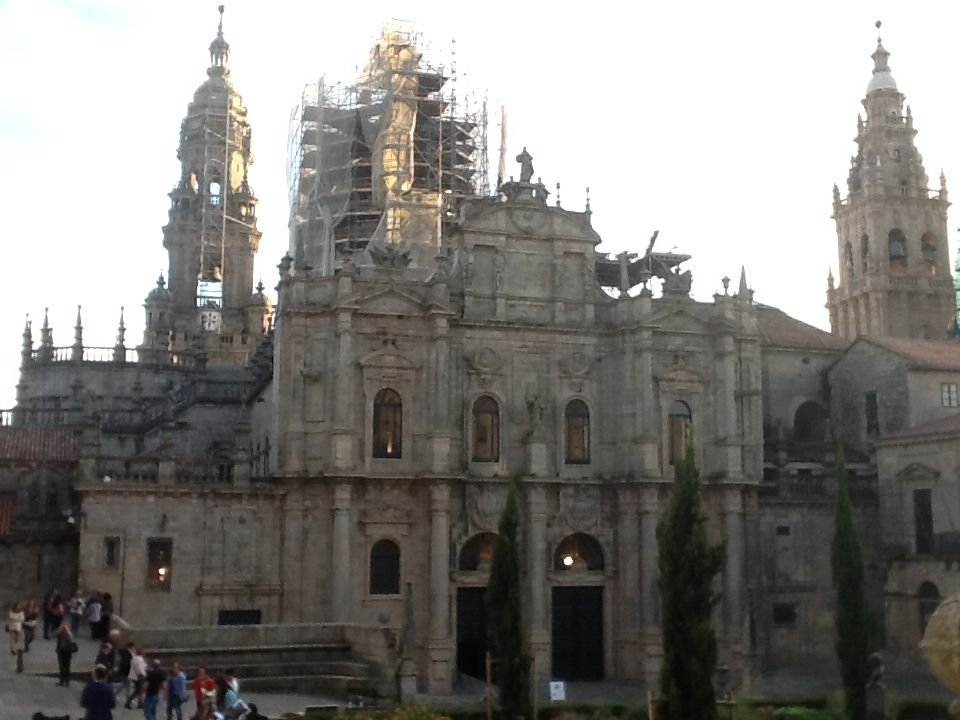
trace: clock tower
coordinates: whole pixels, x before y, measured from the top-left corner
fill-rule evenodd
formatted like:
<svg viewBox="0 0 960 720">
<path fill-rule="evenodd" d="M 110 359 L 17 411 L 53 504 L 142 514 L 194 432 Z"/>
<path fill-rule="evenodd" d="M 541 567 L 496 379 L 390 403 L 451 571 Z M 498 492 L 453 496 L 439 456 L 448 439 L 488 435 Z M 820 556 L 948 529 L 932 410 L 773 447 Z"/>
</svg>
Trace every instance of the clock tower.
<svg viewBox="0 0 960 720">
<path fill-rule="evenodd" d="M 857 336 L 946 339 L 955 317 L 954 292 L 947 247 L 947 211 L 949 204 L 945 178 L 941 172 L 938 188 L 930 188 L 922 158 L 914 142 L 917 132 L 911 110 L 892 75 L 888 60 L 890 54 L 879 39 L 873 55 L 874 67 L 863 102 L 865 117 L 858 117 L 857 153 L 851 158 L 846 198 L 835 185 L 833 191 L 833 214 L 838 238 L 839 276 L 836 285 L 832 273 L 828 279 L 828 302 L 832 333 L 853 341 Z"/>
<path fill-rule="evenodd" d="M 248 182 L 248 170 L 252 163 L 251 130 L 243 100 L 232 84 L 228 64 L 230 47 L 223 35 L 223 8 L 221 4 L 217 34 L 209 48 L 210 58 L 206 81 L 196 90 L 181 126 L 178 154 L 182 175 L 170 195 L 169 221 L 163 229 L 163 242 L 170 258 L 166 286 L 163 277 L 145 301 L 146 323 L 142 352 L 190 352 L 203 350 L 210 364 L 239 364 L 255 349 L 257 338 L 269 330 L 270 302 L 263 296 L 262 287 L 253 293 L 253 266 L 261 235 L 257 226 L 256 211 L 257 199 Z"/>
</svg>

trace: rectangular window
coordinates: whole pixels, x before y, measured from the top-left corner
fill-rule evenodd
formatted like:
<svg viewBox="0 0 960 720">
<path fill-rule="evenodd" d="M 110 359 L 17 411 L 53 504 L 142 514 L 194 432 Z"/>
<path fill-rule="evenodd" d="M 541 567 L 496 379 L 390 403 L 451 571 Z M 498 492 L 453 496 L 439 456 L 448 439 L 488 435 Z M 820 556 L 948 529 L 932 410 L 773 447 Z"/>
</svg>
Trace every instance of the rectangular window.
<svg viewBox="0 0 960 720">
<path fill-rule="evenodd" d="M 920 554 L 932 554 L 934 549 L 934 536 L 931 489 L 915 489 L 913 493 L 913 501 L 915 540 L 915 553 Z"/>
<path fill-rule="evenodd" d="M 941 401 L 942 407 L 954 408 L 958 407 L 958 383 L 943 383 L 941 386 Z"/>
<path fill-rule="evenodd" d="M 796 606 L 792 604 L 777 604 L 773 606 L 773 621 L 775 626 L 793 626 L 796 622 Z"/>
<path fill-rule="evenodd" d="M 234 609 L 232 610 L 222 610 L 218 611 L 218 625 L 259 625 L 262 621 L 262 614 L 260 609 Z"/>
<path fill-rule="evenodd" d="M 105 537 L 103 541 L 103 565 L 104 569 L 115 570 L 119 569 L 120 563 L 120 538 L 113 536 L 111 537 Z"/>
<path fill-rule="evenodd" d="M 878 398 L 876 392 L 870 392 L 865 394 L 865 427 L 867 436 L 879 434 L 879 419 Z"/>
<path fill-rule="evenodd" d="M 167 538 L 147 540 L 147 568 L 146 585 L 150 589 L 169 591 L 171 586 L 172 578 L 172 540 Z"/>
<path fill-rule="evenodd" d="M 778 525 L 776 528 L 776 536 L 787 537 L 791 535 L 791 530 L 789 526 L 783 525 Z"/>
</svg>

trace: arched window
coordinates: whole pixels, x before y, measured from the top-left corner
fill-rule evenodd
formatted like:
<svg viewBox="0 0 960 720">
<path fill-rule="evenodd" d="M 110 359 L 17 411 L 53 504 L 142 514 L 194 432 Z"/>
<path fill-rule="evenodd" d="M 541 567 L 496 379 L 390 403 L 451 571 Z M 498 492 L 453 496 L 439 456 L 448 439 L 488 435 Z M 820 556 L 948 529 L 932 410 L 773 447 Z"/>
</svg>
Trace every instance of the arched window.
<svg viewBox="0 0 960 720">
<path fill-rule="evenodd" d="M 500 448 L 499 407 L 497 402 L 491 397 L 486 394 L 476 399 L 473 406 L 473 435 L 472 462 L 497 462 L 500 458 Z"/>
<path fill-rule="evenodd" d="M 868 271 L 869 257 L 869 238 L 867 234 L 863 234 L 861 238 L 861 265 L 862 271 L 865 275 Z"/>
<path fill-rule="evenodd" d="M 603 570 L 604 566 L 603 550 L 600 544 L 593 536 L 582 533 L 576 533 L 566 537 L 557 547 L 554 559 L 554 570 L 575 570 L 598 571 Z"/>
<path fill-rule="evenodd" d="M 794 416 L 794 437 L 797 442 L 804 443 L 819 443 L 825 440 L 827 420 L 827 412 L 820 403 L 813 401 L 807 401 L 800 405 Z"/>
<path fill-rule="evenodd" d="M 920 585 L 917 594 L 921 638 L 925 631 L 930 618 L 941 602 L 941 596 L 938 587 L 933 583 L 929 581 L 925 581 Z"/>
<path fill-rule="evenodd" d="M 370 564 L 369 591 L 371 595 L 398 595 L 400 591 L 400 550 L 396 543 L 388 539 L 381 539 L 372 546 L 370 553 Z"/>
<path fill-rule="evenodd" d="M 401 458 L 402 446 L 402 403 L 399 394 L 391 388 L 385 388 L 378 392 L 374 400 L 373 409 L 373 457 L 394 459 Z"/>
<path fill-rule="evenodd" d="M 688 449 L 692 447 L 692 415 L 689 406 L 682 401 L 677 400 L 671 405 L 668 416 L 669 424 L 669 456 L 671 465 L 675 464 L 686 457 Z"/>
<path fill-rule="evenodd" d="M 924 233 L 921 238 L 921 255 L 924 262 L 928 265 L 930 270 L 932 270 L 936 261 L 937 249 L 935 236 L 931 233 Z"/>
<path fill-rule="evenodd" d="M 497 534 L 488 532 L 484 532 L 471 537 L 464 545 L 459 555 L 458 568 L 462 571 L 488 571 L 492 561 Z"/>
<path fill-rule="evenodd" d="M 907 239 L 903 231 L 898 228 L 894 228 L 888 233 L 889 257 L 891 263 L 905 264 L 907 259 Z"/>
<path fill-rule="evenodd" d="M 564 415 L 565 423 L 565 464 L 588 464 L 590 460 L 590 427 L 589 408 L 583 400 L 575 399 L 567 403 Z"/>
</svg>

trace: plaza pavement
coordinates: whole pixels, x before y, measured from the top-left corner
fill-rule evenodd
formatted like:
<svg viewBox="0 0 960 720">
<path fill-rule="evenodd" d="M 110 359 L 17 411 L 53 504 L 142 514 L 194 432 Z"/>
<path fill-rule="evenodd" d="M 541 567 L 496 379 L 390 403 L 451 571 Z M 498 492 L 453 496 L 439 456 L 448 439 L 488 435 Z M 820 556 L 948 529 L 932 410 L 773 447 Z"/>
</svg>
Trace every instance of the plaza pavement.
<svg viewBox="0 0 960 720">
<path fill-rule="evenodd" d="M 74 656 L 72 667 L 74 677 L 83 672 L 85 680 L 73 680 L 68 688 L 60 687 L 56 684 L 57 664 L 53 640 L 46 641 L 39 637 L 24 656 L 24 673 L 16 674 L 16 659 L 10 653 L 6 634 L 2 638 L 3 643 L 0 652 L 0 720 L 30 720 L 35 712 L 39 711 L 49 715 L 70 715 L 71 720 L 83 718 L 84 711 L 79 704 L 80 694 L 90 671 L 100 643 L 89 639 L 87 628 L 83 627 L 78 640 L 79 650 Z M 308 705 L 342 705 L 344 701 L 318 696 L 259 692 L 241 694 L 244 700 L 257 705 L 260 712 L 271 718 L 279 718 L 292 713 L 302 713 Z M 116 720 L 137 720 L 143 717 L 141 710 L 124 710 L 121 699 L 114 714 Z M 184 718 L 193 714 L 195 707 L 192 699 L 184 708 Z M 161 702 L 157 718 L 166 718 L 165 704 Z"/>
</svg>

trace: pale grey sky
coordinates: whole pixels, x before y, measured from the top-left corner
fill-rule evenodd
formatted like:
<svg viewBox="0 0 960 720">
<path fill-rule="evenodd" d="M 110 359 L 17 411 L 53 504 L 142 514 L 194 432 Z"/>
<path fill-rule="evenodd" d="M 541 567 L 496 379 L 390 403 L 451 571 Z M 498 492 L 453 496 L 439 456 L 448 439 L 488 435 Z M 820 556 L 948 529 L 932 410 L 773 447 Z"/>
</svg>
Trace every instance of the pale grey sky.
<svg viewBox="0 0 960 720">
<path fill-rule="evenodd" d="M 560 182 L 563 206 L 580 210 L 589 185 L 595 224 L 608 251 L 642 250 L 652 230 L 661 230 L 657 247 L 691 253 L 695 298 L 708 300 L 726 273 L 735 280 L 743 263 L 758 301 L 778 306 L 797 317 L 826 328 L 825 281 L 828 266 L 836 267 L 836 237 L 830 216 L 832 184 L 844 185 L 860 104 L 870 77 L 878 17 L 894 76 L 912 108 L 927 172 L 934 187 L 942 167 L 954 197 L 960 197 L 960 146 L 956 141 L 960 55 L 955 48 L 960 4 L 924 2 L 772 2 L 568 3 L 305 2 L 238 0 L 226 3 L 225 34 L 231 45 L 231 75 L 250 112 L 256 161 L 249 178 L 260 202 L 261 247 L 257 273 L 272 288 L 278 261 L 287 248 L 286 146 L 289 114 L 304 84 L 322 75 L 350 82 L 384 23 L 395 17 L 417 24 L 440 62 L 448 62 L 454 37 L 461 89 L 471 88 L 508 107 L 511 158 L 526 144 L 545 185 Z M 216 32 L 217 0 L 0 0 L 0 182 L 5 236 L 0 281 L 9 303 L 0 320 L 0 407 L 12 406 L 24 313 L 35 320 L 35 339 L 47 304 L 57 345 L 71 345 L 77 303 L 83 303 L 86 345 L 112 346 L 121 304 L 126 306 L 129 347 L 141 341 L 144 297 L 168 262 L 161 243 L 170 190 L 180 177 L 176 151 L 180 120 L 208 65 L 207 47 Z"/>
</svg>

